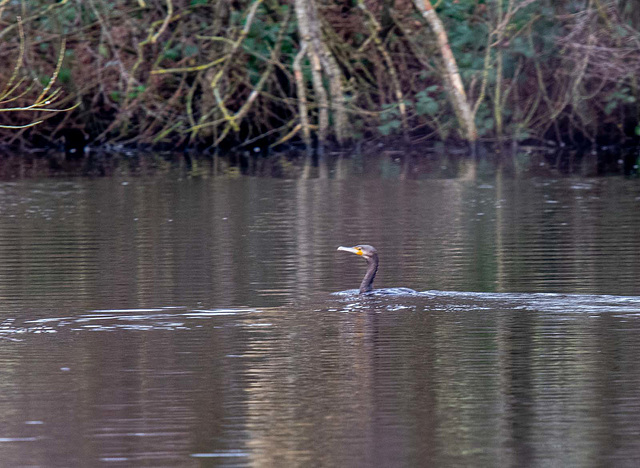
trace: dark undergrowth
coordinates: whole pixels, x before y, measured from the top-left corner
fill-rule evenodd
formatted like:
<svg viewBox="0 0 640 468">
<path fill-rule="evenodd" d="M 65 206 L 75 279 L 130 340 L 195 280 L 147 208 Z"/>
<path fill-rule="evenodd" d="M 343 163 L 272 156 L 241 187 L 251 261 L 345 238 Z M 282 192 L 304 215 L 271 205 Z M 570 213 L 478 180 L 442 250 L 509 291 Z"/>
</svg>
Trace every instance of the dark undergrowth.
<svg viewBox="0 0 640 468">
<path fill-rule="evenodd" d="M 292 0 L 117 0 L 0 2 L 0 126 L 21 127 L 0 129 L 0 143 L 14 151 L 55 147 L 63 140 L 68 147 L 91 147 L 192 151 L 199 154 L 269 151 L 303 141 L 301 101 L 304 94 L 307 121 L 315 137 L 322 99 L 313 83 L 311 62 L 304 56 L 300 62 L 300 81 L 296 80 L 295 62 L 302 49 Z M 640 3 L 634 0 L 505 0 L 497 3 L 480 0 L 433 1 L 445 26 L 482 142 L 514 141 L 531 146 L 571 147 L 584 152 L 594 148 L 637 145 L 640 132 L 640 95 L 637 78 L 640 74 Z M 347 120 L 347 138 L 353 141 L 402 138 L 417 147 L 428 148 L 438 141 L 463 141 L 448 96 L 436 41 L 411 0 L 313 0 L 319 11 L 316 21 L 324 44 L 338 66 Z M 331 119 L 329 141 L 336 137 Z"/>
</svg>

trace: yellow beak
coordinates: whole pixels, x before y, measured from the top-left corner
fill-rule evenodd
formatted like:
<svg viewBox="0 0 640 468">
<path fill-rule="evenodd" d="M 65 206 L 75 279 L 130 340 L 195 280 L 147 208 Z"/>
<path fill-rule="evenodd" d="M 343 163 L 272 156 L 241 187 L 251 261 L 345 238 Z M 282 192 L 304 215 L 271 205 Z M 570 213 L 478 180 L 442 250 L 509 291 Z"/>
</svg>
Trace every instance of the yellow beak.
<svg viewBox="0 0 640 468">
<path fill-rule="evenodd" d="M 357 255 L 363 255 L 362 250 L 357 249 L 352 247 L 345 247 L 341 246 L 336 250 L 340 251 L 344 251 L 356 254 Z"/>
</svg>

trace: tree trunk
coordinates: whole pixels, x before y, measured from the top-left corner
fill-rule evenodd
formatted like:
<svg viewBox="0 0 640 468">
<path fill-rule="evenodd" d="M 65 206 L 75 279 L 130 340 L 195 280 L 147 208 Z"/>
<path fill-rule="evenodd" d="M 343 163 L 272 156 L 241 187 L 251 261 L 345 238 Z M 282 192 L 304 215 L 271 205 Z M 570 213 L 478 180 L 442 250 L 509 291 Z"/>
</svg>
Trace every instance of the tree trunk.
<svg viewBox="0 0 640 468">
<path fill-rule="evenodd" d="M 303 137 L 307 151 L 310 151 L 311 147 L 311 136 L 308 118 L 306 91 L 306 85 L 304 82 L 301 64 L 302 59 L 306 54 L 308 44 L 304 43 L 295 58 L 293 64 L 294 75 L 296 83 L 297 91 L 298 110 Z"/>
<path fill-rule="evenodd" d="M 331 108 L 333 112 L 336 138 L 340 144 L 346 140 L 347 130 L 347 121 L 344 103 L 344 95 L 341 80 L 341 73 L 336 61 L 329 49 L 323 41 L 315 0 L 295 0 L 295 8 L 301 40 L 301 48 L 306 50 L 311 66 L 313 88 L 315 93 L 318 107 L 318 131 L 319 149 L 320 153 L 328 135 L 329 117 L 329 100 L 323 82 L 323 73 L 328 78 L 331 97 Z"/>
<path fill-rule="evenodd" d="M 430 0 L 413 0 L 416 7 L 419 10 L 433 32 L 436 38 L 439 49 L 441 53 L 444 67 L 444 78 L 447 92 L 453 105 L 456 116 L 465 138 L 472 143 L 477 140 L 477 130 L 475 124 L 471 107 L 467 99 L 457 65 L 449 44 L 447 35 L 442 22 L 431 4 Z"/>
</svg>

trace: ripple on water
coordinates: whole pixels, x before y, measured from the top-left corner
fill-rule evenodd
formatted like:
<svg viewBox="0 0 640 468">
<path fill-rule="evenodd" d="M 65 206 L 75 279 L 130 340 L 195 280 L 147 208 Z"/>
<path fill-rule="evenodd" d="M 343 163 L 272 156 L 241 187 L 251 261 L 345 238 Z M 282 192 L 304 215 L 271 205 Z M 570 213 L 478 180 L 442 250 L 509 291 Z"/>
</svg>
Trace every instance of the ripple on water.
<svg viewBox="0 0 640 468">
<path fill-rule="evenodd" d="M 404 288 L 379 289 L 361 296 L 356 289 L 333 293 L 346 303 L 341 311 L 371 310 L 373 301 L 377 309 L 392 311 L 412 310 L 463 311 L 485 311 L 495 309 L 517 312 L 527 311 L 558 314 L 563 313 L 581 314 L 586 316 L 604 314 L 623 314 L 629 317 L 640 316 L 640 296 L 591 295 L 544 293 L 496 293 L 441 291 L 433 290 L 418 292 Z M 422 306 L 421 310 L 416 306 Z"/>
<path fill-rule="evenodd" d="M 172 306 L 159 308 L 109 309 L 94 310 L 74 316 L 29 318 L 18 321 L 14 318 L 5 319 L 0 325 L 0 339 L 8 339 L 17 340 L 17 336 L 25 334 L 56 333 L 66 329 L 76 331 L 103 331 L 126 330 L 144 331 L 161 330 L 188 330 L 202 327 L 202 321 L 214 319 L 218 317 L 241 316 L 245 317 L 259 314 L 261 310 L 250 308 L 192 309 Z M 255 323 L 243 323 L 244 326 L 270 326 L 270 323 L 262 323 L 257 320 Z"/>
<path fill-rule="evenodd" d="M 501 311 L 549 313 L 555 315 L 566 314 L 568 318 L 612 314 L 632 319 L 640 317 L 640 297 L 632 296 L 555 294 L 551 293 L 481 293 L 475 292 L 429 291 L 418 292 L 405 288 L 388 288 L 361 295 L 356 289 L 334 293 L 339 304 L 327 307 L 328 312 L 349 313 L 369 313 L 434 311 L 447 312 Z M 189 330 L 203 327 L 205 321 L 224 319 L 223 326 L 239 325 L 232 317 L 253 317 L 250 321 L 243 320 L 240 325 L 244 327 L 271 327 L 275 325 L 272 321 L 264 320 L 259 316 L 262 310 L 254 308 L 193 309 L 172 306 L 170 307 L 119 309 L 97 309 L 75 315 L 16 319 L 7 317 L 0 325 L 0 339 L 19 340 L 21 335 L 55 333 L 63 330 L 84 331 L 104 331 L 127 330 L 136 331 L 171 330 Z"/>
</svg>

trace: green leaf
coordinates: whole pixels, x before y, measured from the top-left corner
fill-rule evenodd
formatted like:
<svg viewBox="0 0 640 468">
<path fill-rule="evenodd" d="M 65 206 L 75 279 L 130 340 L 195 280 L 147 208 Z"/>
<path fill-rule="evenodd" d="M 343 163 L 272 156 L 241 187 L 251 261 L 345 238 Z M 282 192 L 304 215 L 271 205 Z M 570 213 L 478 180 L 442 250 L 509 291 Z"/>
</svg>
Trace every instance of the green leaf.
<svg viewBox="0 0 640 468">
<path fill-rule="evenodd" d="M 434 115 L 438 112 L 439 108 L 438 102 L 431 98 L 426 96 L 416 102 L 416 111 L 418 115 Z"/>
<path fill-rule="evenodd" d="M 605 114 L 609 116 L 616 108 L 618 104 L 618 101 L 614 99 L 607 103 L 604 109 Z"/>
<path fill-rule="evenodd" d="M 180 50 L 176 47 L 173 48 L 168 50 L 164 53 L 165 58 L 169 59 L 174 61 L 179 59 L 180 57 Z"/>
<path fill-rule="evenodd" d="M 58 77 L 59 81 L 62 83 L 67 83 L 71 81 L 71 69 L 67 67 L 62 67 L 59 72 Z"/>
<path fill-rule="evenodd" d="M 401 124 L 402 123 L 398 120 L 390 120 L 390 121 L 385 123 L 385 124 L 378 126 L 378 130 L 383 136 L 387 136 L 391 134 L 396 130 L 400 128 Z"/>
<path fill-rule="evenodd" d="M 190 44 L 186 44 L 184 48 L 184 55 L 185 57 L 189 57 L 197 55 L 200 49 L 196 46 L 198 45 Z"/>
<path fill-rule="evenodd" d="M 434 115 L 438 112 L 439 108 L 439 104 L 435 100 L 431 100 L 431 101 L 426 103 L 425 107 L 426 113 L 430 115 Z"/>
</svg>

